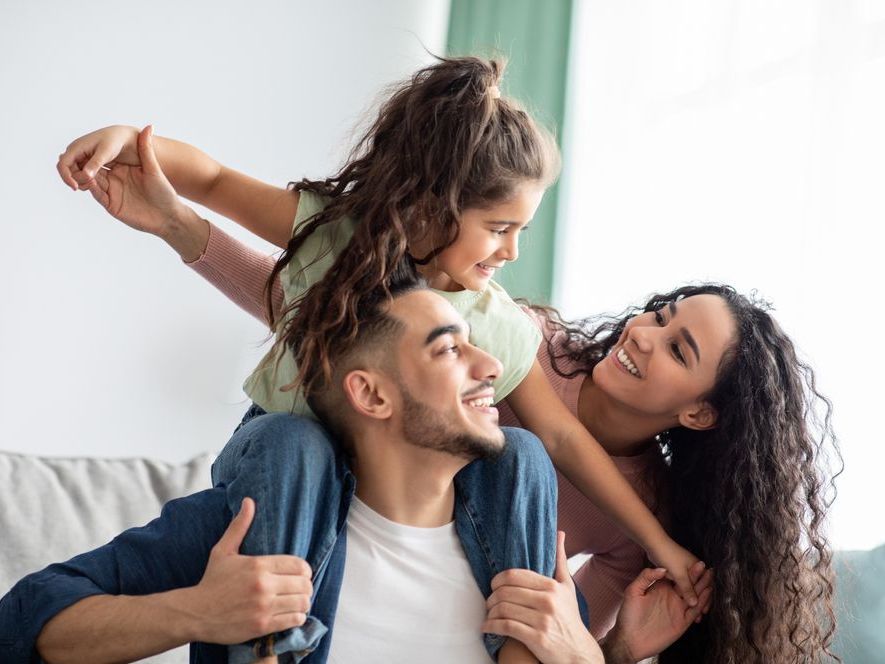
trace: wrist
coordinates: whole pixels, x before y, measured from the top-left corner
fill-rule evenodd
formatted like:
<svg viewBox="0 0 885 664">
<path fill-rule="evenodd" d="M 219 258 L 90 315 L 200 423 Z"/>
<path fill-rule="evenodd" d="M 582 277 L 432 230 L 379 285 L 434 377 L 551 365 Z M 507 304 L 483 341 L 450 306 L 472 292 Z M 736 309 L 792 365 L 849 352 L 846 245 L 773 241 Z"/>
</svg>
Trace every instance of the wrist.
<svg viewBox="0 0 885 664">
<path fill-rule="evenodd" d="M 637 660 L 633 656 L 617 625 L 600 641 L 600 646 L 603 652 L 606 664 L 635 664 Z"/>
<path fill-rule="evenodd" d="M 205 251 L 209 241 L 209 222 L 202 218 L 191 208 L 182 204 L 175 209 L 169 216 L 167 222 L 157 235 L 175 250 L 185 263 L 191 263 L 199 259 Z"/>
<path fill-rule="evenodd" d="M 162 594 L 162 601 L 166 609 L 166 615 L 170 618 L 169 625 L 176 639 L 182 643 L 189 643 L 209 640 L 205 632 L 202 618 L 204 612 L 199 605 L 199 586 L 195 586 L 172 590 Z"/>
<path fill-rule="evenodd" d="M 137 166 L 141 164 L 137 146 L 137 138 L 140 130 L 136 127 L 124 125 L 115 125 L 111 128 L 126 138 L 122 140 L 122 146 L 116 160 L 121 163 L 134 166 Z"/>
</svg>

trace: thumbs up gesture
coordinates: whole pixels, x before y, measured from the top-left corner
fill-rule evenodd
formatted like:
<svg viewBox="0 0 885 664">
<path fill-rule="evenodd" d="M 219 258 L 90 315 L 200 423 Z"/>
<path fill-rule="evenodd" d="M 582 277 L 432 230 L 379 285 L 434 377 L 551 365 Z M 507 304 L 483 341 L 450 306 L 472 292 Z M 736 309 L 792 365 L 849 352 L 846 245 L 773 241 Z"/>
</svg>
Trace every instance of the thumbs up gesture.
<svg viewBox="0 0 885 664">
<path fill-rule="evenodd" d="M 200 626 L 198 640 L 211 643 L 234 644 L 301 625 L 305 622 L 313 590 L 309 565 L 298 557 L 286 555 L 250 556 L 240 555 L 239 549 L 252 522 L 255 512 L 255 503 L 249 497 L 243 501 L 240 511 L 234 518 L 221 538 L 212 549 L 205 572 L 199 584 L 188 591 L 185 608 Z"/>
</svg>

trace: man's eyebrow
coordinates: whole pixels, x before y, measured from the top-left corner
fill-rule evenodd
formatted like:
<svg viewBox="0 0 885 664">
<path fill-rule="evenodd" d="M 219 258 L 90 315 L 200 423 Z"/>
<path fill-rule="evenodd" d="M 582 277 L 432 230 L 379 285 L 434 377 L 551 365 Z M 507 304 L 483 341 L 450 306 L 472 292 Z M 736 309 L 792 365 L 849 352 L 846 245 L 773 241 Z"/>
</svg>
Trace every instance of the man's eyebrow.
<svg viewBox="0 0 885 664">
<path fill-rule="evenodd" d="M 428 335 L 424 343 L 425 346 L 430 344 L 439 337 L 446 334 L 454 334 L 452 335 L 464 334 L 464 330 L 461 325 L 452 324 L 445 325 L 434 328 Z"/>
<path fill-rule="evenodd" d="M 697 361 L 700 362 L 700 356 L 698 344 L 689 331 L 685 327 L 680 328 L 680 332 L 685 340 L 696 356 Z M 677 306 L 675 301 L 670 301 L 668 304 L 668 309 L 672 319 L 677 313 Z"/>
</svg>

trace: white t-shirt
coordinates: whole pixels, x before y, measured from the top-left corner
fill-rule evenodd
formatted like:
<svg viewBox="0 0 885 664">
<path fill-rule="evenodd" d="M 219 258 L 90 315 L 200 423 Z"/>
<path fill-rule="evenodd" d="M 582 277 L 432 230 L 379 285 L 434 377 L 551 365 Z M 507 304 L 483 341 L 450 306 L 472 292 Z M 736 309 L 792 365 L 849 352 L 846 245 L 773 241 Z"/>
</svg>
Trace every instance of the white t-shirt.
<svg viewBox="0 0 885 664">
<path fill-rule="evenodd" d="M 418 528 L 391 522 L 354 497 L 347 519 L 347 546 L 345 566 L 328 661 L 332 664 L 380 664 L 421 662 L 425 664 L 476 663 L 488 664 L 491 660 L 483 644 L 481 626 L 486 616 L 485 601 L 475 581 L 453 523 L 435 528 Z"/>
</svg>

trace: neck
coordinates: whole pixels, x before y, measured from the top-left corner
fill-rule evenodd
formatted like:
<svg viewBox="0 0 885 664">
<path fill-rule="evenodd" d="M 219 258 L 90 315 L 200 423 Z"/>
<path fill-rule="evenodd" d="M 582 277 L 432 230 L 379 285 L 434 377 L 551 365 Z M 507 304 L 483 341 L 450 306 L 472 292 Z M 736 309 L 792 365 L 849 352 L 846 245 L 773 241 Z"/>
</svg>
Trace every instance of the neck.
<svg viewBox="0 0 885 664">
<path fill-rule="evenodd" d="M 642 453 L 654 445 L 654 436 L 676 424 L 668 418 L 662 417 L 657 418 L 642 414 L 614 400 L 594 385 L 591 375 L 587 375 L 581 386 L 578 399 L 578 419 L 611 456 L 634 456 Z"/>
<path fill-rule="evenodd" d="M 434 260 L 427 265 L 418 266 L 418 271 L 427 283 L 430 288 L 440 291 L 449 292 L 454 292 L 463 291 L 464 287 L 457 283 L 447 274 L 434 266 Z"/>
<path fill-rule="evenodd" d="M 448 454 L 414 446 L 404 441 L 392 443 L 389 437 L 383 440 L 364 440 L 357 442 L 353 468 L 357 483 L 356 495 L 371 509 L 393 522 L 416 527 L 438 527 L 452 522 L 454 513 L 454 475 L 467 463 Z"/>
</svg>

